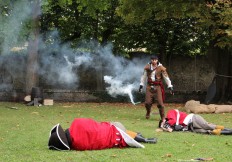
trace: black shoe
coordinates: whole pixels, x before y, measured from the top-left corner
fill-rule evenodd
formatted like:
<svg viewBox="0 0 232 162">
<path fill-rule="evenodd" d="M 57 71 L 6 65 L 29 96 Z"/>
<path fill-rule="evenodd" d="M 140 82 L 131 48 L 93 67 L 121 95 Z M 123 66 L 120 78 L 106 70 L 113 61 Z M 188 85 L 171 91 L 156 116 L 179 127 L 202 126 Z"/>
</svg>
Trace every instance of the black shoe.
<svg viewBox="0 0 232 162">
<path fill-rule="evenodd" d="M 223 130 L 232 131 L 232 129 L 228 128 L 224 128 Z"/>
<path fill-rule="evenodd" d="M 146 138 L 145 141 L 145 143 L 157 143 L 157 138 Z"/>
<path fill-rule="evenodd" d="M 141 134 L 137 134 L 137 136 L 133 139 L 138 142 L 149 143 L 156 143 L 157 141 L 157 139 L 155 138 L 144 138 Z"/>
<path fill-rule="evenodd" d="M 224 135 L 232 135 L 232 130 L 228 129 L 224 129 L 220 131 L 222 132 L 219 134 Z"/>
</svg>

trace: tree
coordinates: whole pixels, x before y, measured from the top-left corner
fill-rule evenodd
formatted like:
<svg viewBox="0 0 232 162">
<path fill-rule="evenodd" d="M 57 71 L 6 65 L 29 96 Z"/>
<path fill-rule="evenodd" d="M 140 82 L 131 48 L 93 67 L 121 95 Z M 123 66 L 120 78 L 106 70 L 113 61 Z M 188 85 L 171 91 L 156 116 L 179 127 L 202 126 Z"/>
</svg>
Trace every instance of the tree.
<svg viewBox="0 0 232 162">
<path fill-rule="evenodd" d="M 219 0 L 217 1 L 209 1 L 208 0 L 207 5 L 212 22 L 209 27 L 210 27 L 211 40 L 209 46 L 209 51 L 208 53 L 210 57 L 215 71 L 216 83 L 216 94 L 214 100 L 215 102 L 222 103 L 226 103 L 232 100 L 232 42 L 232 2 L 228 0 L 222 1 L 224 0 Z"/>
<path fill-rule="evenodd" d="M 38 45 L 39 29 L 39 24 L 40 4 L 40 0 L 33 1 L 27 0 L 29 1 L 14 0 L 16 1 L 9 0 L 4 1 L 0 1 L 1 14 L 1 18 L 2 22 L 1 27 L 3 27 L 3 30 L 1 30 L 3 36 L 0 39 L 4 40 L 0 44 L 2 50 L 1 53 L 3 55 L 7 55 L 12 54 L 12 48 L 14 52 L 16 51 L 21 54 L 24 54 L 24 51 L 21 50 L 26 48 L 25 44 L 27 44 L 28 38 L 31 38 L 29 44 L 27 56 L 26 74 L 25 83 L 26 81 L 25 88 L 26 94 L 29 94 L 33 86 L 37 86 L 38 80 L 37 73 L 36 68 L 37 70 Z M 15 50 L 15 47 L 19 47 L 17 50 Z M 19 70 L 24 71 L 24 68 Z M 34 31 L 31 33 L 31 29 Z"/>
<path fill-rule="evenodd" d="M 105 27 L 102 24 L 108 19 L 112 18 L 109 12 L 107 12 L 109 8 L 115 8 L 115 1 L 103 0 L 105 1 L 74 0 L 48 0 L 48 3 L 42 5 L 43 13 L 41 20 L 42 26 L 42 32 L 44 32 L 55 29 L 59 31 L 61 36 L 62 43 L 71 42 L 74 44 L 84 39 L 94 39 L 100 42 L 105 42 L 112 31 L 108 28 L 113 26 Z"/>
<path fill-rule="evenodd" d="M 160 19 L 175 18 L 179 19 L 186 18 L 194 18 L 196 21 L 196 27 L 200 28 L 210 36 L 208 46 L 208 55 L 211 56 L 212 65 L 215 70 L 217 78 L 216 77 L 217 87 L 216 96 L 214 99 L 214 103 L 226 103 L 232 99 L 232 77 L 231 65 L 232 57 L 231 53 L 232 46 L 231 41 L 232 43 L 232 9 L 231 11 L 232 3 L 230 0 L 199 1 L 189 1 L 181 0 L 173 2 L 174 1 L 164 1 L 160 0 L 156 1 L 148 0 L 149 1 L 131 0 L 133 1 L 125 0 L 120 0 L 121 4 L 118 10 L 118 14 L 122 16 L 127 22 L 132 23 L 139 23 L 143 22 L 153 16 L 154 13 L 156 19 Z"/>
<path fill-rule="evenodd" d="M 35 1 L 31 1 L 32 20 L 31 23 L 32 29 L 31 38 L 29 41 L 28 54 L 27 61 L 27 65 L 25 90 L 27 95 L 31 93 L 32 86 L 33 87 L 38 86 L 38 72 L 37 74 L 38 66 L 38 58 L 39 40 L 39 33 L 40 27 L 39 23 L 40 9 L 41 3 L 40 5 L 40 0 L 33 0 Z"/>
</svg>

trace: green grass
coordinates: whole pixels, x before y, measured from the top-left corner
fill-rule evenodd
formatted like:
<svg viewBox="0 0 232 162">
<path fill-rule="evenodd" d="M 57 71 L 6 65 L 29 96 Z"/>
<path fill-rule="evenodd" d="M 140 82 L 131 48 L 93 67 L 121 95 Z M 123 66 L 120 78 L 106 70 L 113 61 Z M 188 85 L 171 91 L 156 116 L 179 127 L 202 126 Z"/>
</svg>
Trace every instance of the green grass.
<svg viewBox="0 0 232 162">
<path fill-rule="evenodd" d="M 218 136 L 198 134 L 187 132 L 175 132 L 171 133 L 155 131 L 157 127 L 159 118 L 157 110 L 153 105 L 153 113 L 150 120 L 145 120 L 145 109 L 142 104 L 135 106 L 131 104 L 124 104 L 120 103 L 116 104 L 100 103 L 57 103 L 53 106 L 44 106 L 38 107 L 30 106 L 26 106 L 22 103 L 4 102 L 0 102 L 0 161 L 7 162 L 19 161 L 26 162 L 38 161 L 49 162 L 67 161 L 71 162 L 82 161 L 133 161 L 156 161 L 189 161 L 196 158 L 212 158 L 216 161 L 223 161 L 227 162 L 232 160 L 232 136 Z M 92 118 L 98 121 L 120 121 L 130 130 L 141 132 L 146 137 L 154 137 L 158 138 L 158 144 L 145 144 L 145 149 L 132 148 L 118 149 L 117 148 L 97 151 L 55 151 L 49 150 L 47 146 L 49 133 L 50 130 L 55 124 L 60 123 L 64 129 L 70 126 L 73 118 L 84 117 Z M 213 123 L 224 125 L 231 128 L 232 126 L 232 114 L 201 114 L 205 119 Z M 168 104 L 165 110 L 172 108 L 179 108 L 183 110 L 182 105 Z M 19 109 L 12 109 L 9 107 L 16 107 Z"/>
</svg>

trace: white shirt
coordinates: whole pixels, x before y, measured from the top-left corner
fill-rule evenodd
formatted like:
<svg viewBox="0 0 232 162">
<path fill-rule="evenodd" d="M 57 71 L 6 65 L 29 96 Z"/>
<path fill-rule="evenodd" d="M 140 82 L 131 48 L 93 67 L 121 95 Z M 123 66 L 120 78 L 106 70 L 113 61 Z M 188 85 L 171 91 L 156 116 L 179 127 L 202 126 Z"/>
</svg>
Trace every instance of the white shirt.
<svg viewBox="0 0 232 162">
<path fill-rule="evenodd" d="M 188 114 L 185 118 L 183 122 L 186 126 L 187 125 L 192 122 L 192 119 L 194 114 L 192 113 L 190 114 Z"/>
</svg>

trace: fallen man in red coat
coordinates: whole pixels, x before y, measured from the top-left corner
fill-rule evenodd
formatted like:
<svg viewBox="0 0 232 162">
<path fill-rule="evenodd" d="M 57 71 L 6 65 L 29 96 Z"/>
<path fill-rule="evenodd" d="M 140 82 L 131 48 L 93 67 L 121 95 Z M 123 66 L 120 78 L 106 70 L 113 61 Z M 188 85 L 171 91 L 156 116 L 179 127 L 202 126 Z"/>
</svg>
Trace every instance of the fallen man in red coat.
<svg viewBox="0 0 232 162">
<path fill-rule="evenodd" d="M 76 118 L 71 124 L 70 128 L 69 128 L 64 131 L 60 124 L 55 125 L 51 130 L 50 133 L 48 144 L 49 149 L 56 150 L 77 150 L 81 151 L 88 150 L 98 150 L 112 148 L 118 148 L 131 147 L 144 148 L 144 146 L 138 142 L 151 143 L 156 143 L 158 139 L 154 138 L 145 138 L 139 133 L 127 130 L 121 123 L 117 122 L 98 122 L 92 119 L 88 118 Z"/>
<path fill-rule="evenodd" d="M 192 114 L 194 113 L 189 114 L 180 111 L 176 109 L 172 109 L 167 112 L 166 120 L 164 124 L 159 126 L 165 131 L 171 132 L 174 131 L 190 131 L 198 133 L 203 133 L 217 135 L 223 134 L 224 135 L 232 135 L 232 129 L 225 128 L 224 126 L 218 125 L 211 123 L 207 122 L 203 117 L 197 114 Z"/>
</svg>

